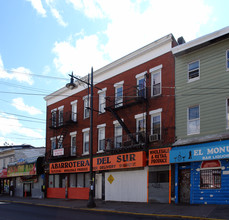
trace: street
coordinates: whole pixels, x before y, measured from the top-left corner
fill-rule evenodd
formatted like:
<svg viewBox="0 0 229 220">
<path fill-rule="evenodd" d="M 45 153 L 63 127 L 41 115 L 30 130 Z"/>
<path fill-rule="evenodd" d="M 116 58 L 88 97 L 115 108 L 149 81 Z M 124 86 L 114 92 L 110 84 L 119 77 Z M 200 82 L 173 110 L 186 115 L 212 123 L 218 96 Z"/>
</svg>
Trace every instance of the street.
<svg viewBox="0 0 229 220">
<path fill-rule="evenodd" d="M 27 220 L 41 220 L 39 219 L 46 220 L 62 220 L 66 219 L 69 220 L 86 219 L 101 220 L 110 219 L 108 220 L 117 219 L 121 220 L 142 219 L 158 219 L 162 220 L 175 219 L 177 218 L 167 218 L 154 216 L 150 216 L 132 215 L 112 213 L 81 210 L 77 210 L 61 208 L 42 206 L 22 204 L 9 203 L 5 202 L 0 202 L 0 220 L 16 220 L 20 219 Z"/>
</svg>

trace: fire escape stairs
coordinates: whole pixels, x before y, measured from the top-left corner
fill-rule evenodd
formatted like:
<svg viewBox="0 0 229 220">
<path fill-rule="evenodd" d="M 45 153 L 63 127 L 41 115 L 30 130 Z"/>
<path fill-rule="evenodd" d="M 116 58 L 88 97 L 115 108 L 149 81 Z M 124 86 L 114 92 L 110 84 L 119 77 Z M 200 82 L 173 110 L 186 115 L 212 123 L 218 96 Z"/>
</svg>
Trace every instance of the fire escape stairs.
<svg viewBox="0 0 229 220">
<path fill-rule="evenodd" d="M 66 126 L 64 126 L 60 135 L 58 139 L 58 145 L 62 143 L 63 145 L 63 141 L 66 136 L 68 132 L 68 127 Z"/>
<path fill-rule="evenodd" d="M 126 133 L 134 144 L 138 144 L 137 143 L 136 139 L 135 139 L 130 131 L 126 125 L 123 121 L 119 116 L 116 111 L 112 108 L 110 107 L 106 107 L 106 110 L 112 113 L 112 114 L 118 121 L 122 127 L 125 131 Z"/>
</svg>

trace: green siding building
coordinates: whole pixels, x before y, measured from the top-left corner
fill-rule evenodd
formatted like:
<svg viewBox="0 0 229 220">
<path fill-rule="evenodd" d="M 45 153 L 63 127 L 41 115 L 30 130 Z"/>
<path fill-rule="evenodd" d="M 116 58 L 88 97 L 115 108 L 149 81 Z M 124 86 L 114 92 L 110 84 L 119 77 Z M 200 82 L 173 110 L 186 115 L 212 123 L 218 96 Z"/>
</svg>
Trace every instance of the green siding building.
<svg viewBox="0 0 229 220">
<path fill-rule="evenodd" d="M 172 51 L 175 57 L 175 109 L 176 141 L 170 153 L 170 161 L 175 171 L 174 180 L 175 202 L 195 203 L 204 204 L 210 203 L 213 204 L 229 204 L 229 27 L 220 30 L 186 43 L 182 40 L 180 45 L 174 47 Z"/>
</svg>

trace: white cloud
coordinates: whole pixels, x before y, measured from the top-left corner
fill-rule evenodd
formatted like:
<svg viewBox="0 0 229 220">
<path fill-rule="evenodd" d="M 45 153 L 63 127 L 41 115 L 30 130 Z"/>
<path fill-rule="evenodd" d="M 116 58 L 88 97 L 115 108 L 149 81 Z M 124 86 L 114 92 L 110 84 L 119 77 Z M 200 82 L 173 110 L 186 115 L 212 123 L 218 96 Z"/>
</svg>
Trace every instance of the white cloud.
<svg viewBox="0 0 229 220">
<path fill-rule="evenodd" d="M 209 23 L 211 18 L 212 8 L 207 5 L 203 0 L 177 0 L 173 1 L 169 0 L 160 0 L 162 1 L 148 0 L 143 1 L 137 0 L 117 0 L 113 1 L 101 0 L 66 0 L 67 3 L 71 3 L 75 9 L 85 14 L 88 18 L 99 19 L 105 18 L 108 21 L 106 29 L 99 33 L 93 35 L 80 37 L 75 36 L 76 40 L 73 44 L 69 41 L 56 42 L 53 51 L 56 55 L 54 59 L 54 63 L 59 71 L 65 74 L 75 70 L 77 74 L 86 74 L 92 65 L 96 67 L 101 67 L 108 62 L 104 57 L 109 58 L 109 62 L 113 61 L 168 34 L 172 33 L 177 38 L 184 35 L 186 42 L 197 37 L 197 34 L 200 30 L 202 25 Z M 103 33 L 103 38 L 107 39 L 106 43 L 100 44 L 99 39 Z"/>
<path fill-rule="evenodd" d="M 91 67 L 92 65 L 95 69 L 102 66 L 106 63 L 106 61 L 103 57 L 103 53 L 99 48 L 99 40 L 97 36 L 96 35 L 92 35 L 90 36 L 86 36 L 75 41 L 74 45 L 73 45 L 69 42 L 66 41 L 62 42 L 56 42 L 54 46 L 53 51 L 56 55 L 56 58 L 54 59 L 54 63 L 59 72 L 60 72 L 65 75 L 73 71 L 77 75 L 83 75 L 83 76 L 90 72 Z"/>
<path fill-rule="evenodd" d="M 51 12 L 53 16 L 57 19 L 58 23 L 63 26 L 66 27 L 68 24 L 65 22 L 64 21 L 58 10 L 54 8 L 51 8 Z"/>
<path fill-rule="evenodd" d="M 31 138 L 38 139 L 42 139 L 44 138 L 38 130 L 30 129 L 23 127 L 23 126 L 15 116 L 9 115 L 4 113 L 0 113 L 0 125 L 1 123 L 0 130 L 0 136 L 1 134 L 0 141 L 0 146 L 4 144 L 6 142 L 10 144 L 20 144 L 17 139 L 14 140 L 13 136 L 17 135 L 16 136 L 24 140 L 23 142 L 26 142 L 26 137 L 28 137 L 28 141 L 30 142 Z M 10 139 L 9 137 L 10 135 Z"/>
<path fill-rule="evenodd" d="M 38 109 L 32 106 L 29 106 L 25 104 L 23 98 L 16 98 L 12 100 L 12 106 L 13 106 L 17 109 L 21 111 L 23 111 L 29 113 L 31 115 L 33 115 L 42 114 L 41 110 Z"/>
<path fill-rule="evenodd" d="M 24 67 L 22 67 L 14 68 L 8 71 L 4 70 L 3 60 L 2 59 L 0 54 L 0 79 L 8 79 L 12 80 L 14 79 L 18 81 L 19 82 L 25 82 L 32 86 L 33 82 L 31 75 L 31 71 L 28 69 Z M 11 73 L 8 73 L 9 72 Z"/>
<path fill-rule="evenodd" d="M 41 0 L 28 0 L 26 1 L 30 2 L 34 9 L 40 14 L 44 17 L 46 17 L 46 11 L 43 6 Z"/>
</svg>

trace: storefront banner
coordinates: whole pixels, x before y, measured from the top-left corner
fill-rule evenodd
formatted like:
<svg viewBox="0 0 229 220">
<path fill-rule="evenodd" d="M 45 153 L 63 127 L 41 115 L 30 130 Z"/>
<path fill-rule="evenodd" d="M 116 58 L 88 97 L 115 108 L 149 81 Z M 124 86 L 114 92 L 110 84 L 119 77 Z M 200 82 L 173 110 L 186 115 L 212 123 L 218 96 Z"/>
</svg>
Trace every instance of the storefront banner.
<svg viewBox="0 0 229 220">
<path fill-rule="evenodd" d="M 146 156 L 145 152 L 141 151 L 142 152 L 138 152 L 123 154 L 113 155 L 101 157 L 93 158 L 93 171 L 107 170 L 120 169 L 131 168 L 144 167 L 146 164 Z M 84 172 L 89 172 L 90 168 L 90 159 L 85 159 L 81 160 L 67 161 L 63 162 L 51 163 L 50 164 L 49 170 L 50 174 L 63 173 Z"/>
<path fill-rule="evenodd" d="M 7 178 L 7 169 L 6 168 L 2 169 L 2 171 L 0 173 L 0 178 Z"/>
<path fill-rule="evenodd" d="M 153 149 L 149 150 L 149 160 L 148 164 L 149 166 L 160 165 L 165 165 L 169 164 L 169 153 L 171 148 L 160 148 L 158 149 Z"/>
<path fill-rule="evenodd" d="M 32 175 L 36 175 L 36 163 L 30 163 L 32 164 L 27 164 L 19 165 L 9 166 L 7 170 L 7 175 L 8 177 L 23 176 Z"/>
<path fill-rule="evenodd" d="M 179 147 L 175 147 L 171 149 L 170 154 L 170 163 L 179 163 L 197 161 L 222 159 L 229 158 L 229 140 L 214 142 L 213 142 L 195 145 L 191 145 Z"/>
</svg>

